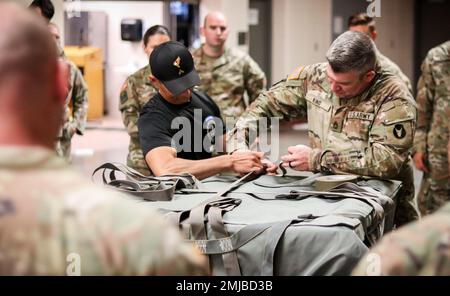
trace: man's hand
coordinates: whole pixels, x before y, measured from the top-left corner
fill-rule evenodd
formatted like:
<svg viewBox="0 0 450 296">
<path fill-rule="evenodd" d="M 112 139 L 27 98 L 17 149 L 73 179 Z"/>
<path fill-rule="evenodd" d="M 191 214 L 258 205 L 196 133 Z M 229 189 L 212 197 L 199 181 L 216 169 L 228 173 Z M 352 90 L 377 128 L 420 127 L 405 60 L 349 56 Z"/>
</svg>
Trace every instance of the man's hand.
<svg viewBox="0 0 450 296">
<path fill-rule="evenodd" d="M 269 160 L 267 159 L 263 159 L 262 162 L 265 168 L 265 172 L 269 175 L 275 175 L 277 172 L 278 166 Z"/>
<path fill-rule="evenodd" d="M 414 162 L 417 169 L 424 172 L 428 173 L 429 171 L 425 164 L 425 154 L 421 152 L 416 152 L 413 157 Z"/>
<path fill-rule="evenodd" d="M 311 149 L 310 147 L 303 145 L 299 145 L 295 146 L 292 146 L 288 148 L 288 153 L 290 154 L 282 156 L 283 166 L 285 167 L 289 167 L 295 170 L 300 171 L 310 171 L 309 161 Z"/>
<path fill-rule="evenodd" d="M 235 172 L 241 175 L 248 173 L 252 171 L 259 172 L 263 170 L 264 168 L 262 161 L 264 154 L 263 152 L 243 151 L 235 151 L 231 156 L 231 169 Z"/>
</svg>

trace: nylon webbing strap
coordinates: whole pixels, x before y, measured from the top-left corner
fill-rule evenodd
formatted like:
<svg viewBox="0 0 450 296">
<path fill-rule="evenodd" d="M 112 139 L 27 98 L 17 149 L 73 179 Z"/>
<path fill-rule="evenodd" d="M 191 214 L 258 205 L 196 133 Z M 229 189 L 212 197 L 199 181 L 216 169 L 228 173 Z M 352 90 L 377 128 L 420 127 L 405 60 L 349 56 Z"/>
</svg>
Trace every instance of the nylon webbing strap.
<svg viewBox="0 0 450 296">
<path fill-rule="evenodd" d="M 290 221 L 285 221 L 278 223 L 270 228 L 270 234 L 266 242 L 264 254 L 264 258 L 262 264 L 262 271 L 261 276 L 274 276 L 274 257 L 277 246 L 286 229 L 290 226 L 293 221 L 289 220 Z"/>
<path fill-rule="evenodd" d="M 219 239 L 203 240 L 188 240 L 197 246 L 201 253 L 208 255 L 212 255 L 221 254 L 237 250 L 238 249 L 262 233 L 273 225 L 273 223 L 266 224 L 256 224 L 248 225 L 238 231 L 234 234 L 228 237 Z"/>
<path fill-rule="evenodd" d="M 153 201 L 167 201 L 172 200 L 175 190 L 183 188 L 200 188 L 201 184 L 194 176 L 188 174 L 176 175 L 168 175 L 159 177 L 145 176 L 138 172 L 120 163 L 105 163 L 93 171 L 92 178 L 98 171 L 102 170 L 102 177 L 103 183 L 125 193 L 140 197 L 146 200 Z M 117 171 L 125 175 L 127 179 L 119 179 L 115 176 Z M 109 170 L 109 174 L 107 178 L 107 174 Z"/>
<path fill-rule="evenodd" d="M 262 270 L 261 275 L 274 275 L 274 261 L 276 249 L 281 238 L 288 227 L 293 223 L 300 222 L 296 220 L 289 220 L 287 221 L 277 222 L 273 223 L 248 225 L 243 228 L 231 236 L 223 238 L 210 240 L 190 240 L 190 242 L 197 246 L 201 253 L 208 255 L 228 254 L 233 253 L 240 248 L 270 228 L 270 234 L 267 235 L 264 253 L 264 258 L 261 266 Z"/>
<path fill-rule="evenodd" d="M 221 191 L 218 192 L 215 196 L 211 198 L 206 200 L 196 207 L 190 211 L 189 222 L 191 226 L 193 238 L 196 239 L 202 239 L 206 238 L 206 232 L 204 222 L 204 218 L 206 213 L 205 211 L 208 205 L 214 202 L 219 202 L 225 199 L 224 197 L 223 196 L 235 188 L 243 182 L 250 178 L 255 172 L 250 172 L 234 182 Z M 231 199 L 227 199 L 227 201 Z"/>
<path fill-rule="evenodd" d="M 207 236 L 205 225 L 205 215 L 208 211 L 209 207 L 213 205 L 218 206 L 222 204 L 227 204 L 232 203 L 236 200 L 222 197 L 229 192 L 248 179 L 255 174 L 254 172 L 250 172 L 234 182 L 221 191 L 220 191 L 212 198 L 206 200 L 196 207 L 190 210 L 189 218 L 189 222 L 191 230 L 192 237 L 197 240 L 206 240 Z M 228 264 L 229 272 L 236 273 L 238 272 L 239 267 L 233 266 L 231 265 L 235 264 L 230 259 L 223 263 Z M 210 263 L 209 258 L 207 258 L 209 265 Z"/>
<path fill-rule="evenodd" d="M 221 208 L 215 207 L 210 208 L 208 215 L 208 220 L 214 233 L 216 238 L 225 238 L 229 236 L 228 232 L 226 231 L 225 226 L 223 222 L 223 214 L 234 209 L 237 205 L 229 205 L 225 208 Z M 222 254 L 222 258 L 223 262 L 226 273 L 229 276 L 241 276 L 241 272 L 240 270 L 239 263 L 236 251 L 230 251 L 232 252 Z"/>
</svg>

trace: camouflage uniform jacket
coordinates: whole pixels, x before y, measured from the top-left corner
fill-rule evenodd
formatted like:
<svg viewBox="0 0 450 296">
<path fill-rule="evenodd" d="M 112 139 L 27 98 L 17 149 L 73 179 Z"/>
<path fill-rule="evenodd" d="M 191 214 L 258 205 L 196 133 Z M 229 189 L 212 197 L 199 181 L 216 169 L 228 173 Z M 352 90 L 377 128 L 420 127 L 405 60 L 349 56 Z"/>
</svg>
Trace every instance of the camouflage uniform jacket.
<svg viewBox="0 0 450 296">
<path fill-rule="evenodd" d="M 313 171 L 320 171 L 328 173 L 346 173 L 401 180 L 409 190 L 407 203 L 400 201 L 401 213 L 407 216 L 403 218 L 398 218 L 397 223 L 401 224 L 417 218 L 418 214 L 413 202 L 414 194 L 413 176 L 409 162 L 416 121 L 416 112 L 415 103 L 406 86 L 395 76 L 377 67 L 377 74 L 372 83 L 365 91 L 355 98 L 342 100 L 332 93 L 326 74 L 327 62 L 299 68 L 285 81 L 280 82 L 264 93 L 250 106 L 236 124 L 236 129 L 231 132 L 227 150 L 246 149 L 248 145 L 248 138 L 239 136 L 247 133 L 236 132 L 236 130 L 245 131 L 257 128 L 257 120 L 262 117 L 277 117 L 285 120 L 308 117 L 309 140 L 312 151 L 310 157 L 310 166 Z"/>
<path fill-rule="evenodd" d="M 184 275 L 207 273 L 203 257 L 191 246 L 183 243 L 176 228 L 169 226 L 156 212 L 140 205 L 125 195 L 97 186 L 70 168 L 50 150 L 37 147 L 0 147 L 0 275 L 64 275 L 73 273 L 84 275 Z"/>
<path fill-rule="evenodd" d="M 404 227 L 384 237 L 381 242 L 377 245 L 362 259 L 353 272 L 353 275 L 369 275 L 373 276 L 380 275 L 386 275 L 411 276 L 415 275 L 428 276 L 450 276 L 450 202 L 436 213 L 427 217 L 422 220 Z"/>
<path fill-rule="evenodd" d="M 234 48 L 227 48 L 222 56 L 216 58 L 206 57 L 202 46 L 193 52 L 193 56 L 196 70 L 199 74 L 202 83 L 199 87 L 199 89 L 210 96 L 219 107 L 222 113 L 222 117 L 239 117 L 246 108 L 246 104 L 243 93 L 247 92 L 249 103 L 253 102 L 266 87 L 266 78 L 265 74 L 254 60 L 246 53 Z"/>
<path fill-rule="evenodd" d="M 67 134 L 71 138 L 75 132 L 76 134 L 82 135 L 85 129 L 87 117 L 88 101 L 88 91 L 86 83 L 81 72 L 75 64 L 69 60 L 64 60 L 69 64 L 70 70 L 69 92 L 66 99 L 65 103 L 64 122 L 62 132 L 63 137 Z"/>
<path fill-rule="evenodd" d="M 428 54 L 422 65 L 422 75 L 419 80 L 417 89 L 418 117 L 417 131 L 415 136 L 414 147 L 414 151 L 424 153 L 446 154 L 446 145 L 448 141 L 448 131 L 446 131 L 446 122 L 448 122 L 448 118 L 445 113 L 445 109 L 450 103 L 450 41 L 449 41 L 431 50 Z"/>
<path fill-rule="evenodd" d="M 157 90 L 150 82 L 149 77 L 151 74 L 150 66 L 146 66 L 129 76 L 121 89 L 120 98 L 119 109 L 121 112 L 123 121 L 127 131 L 130 136 L 129 152 L 127 158 L 127 165 L 137 170 L 146 175 L 150 175 L 150 171 L 147 165 L 142 151 L 140 147 L 137 122 L 139 117 L 140 112 L 144 105 L 153 97 Z"/>
<path fill-rule="evenodd" d="M 62 126 L 58 135 L 57 153 L 61 156 L 65 157 L 69 160 L 70 154 L 71 139 L 75 133 L 82 135 L 85 129 L 87 119 L 88 101 L 88 90 L 87 85 L 80 70 L 78 68 L 74 63 L 67 59 L 62 48 L 58 45 L 58 49 L 59 57 L 63 59 L 69 66 L 70 73 L 68 85 L 69 87 L 69 91 L 65 101 L 64 109 L 63 122 Z"/>
<path fill-rule="evenodd" d="M 397 65 L 391 60 L 382 54 L 378 51 L 377 56 L 377 58 L 380 64 L 382 69 L 390 72 L 401 79 L 406 85 L 411 93 L 413 92 L 412 87 L 412 85 L 409 79 L 402 71 L 398 65 Z"/>
</svg>

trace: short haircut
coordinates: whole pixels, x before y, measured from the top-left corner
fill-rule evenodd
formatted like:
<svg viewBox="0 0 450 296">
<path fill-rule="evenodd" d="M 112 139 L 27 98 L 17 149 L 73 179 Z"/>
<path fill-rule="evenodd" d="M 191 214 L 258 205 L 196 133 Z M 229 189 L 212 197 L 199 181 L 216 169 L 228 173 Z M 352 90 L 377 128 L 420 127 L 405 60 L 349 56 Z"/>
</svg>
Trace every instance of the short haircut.
<svg viewBox="0 0 450 296">
<path fill-rule="evenodd" d="M 147 46 L 150 36 L 151 37 L 158 34 L 163 35 L 169 36 L 170 38 L 170 33 L 167 27 L 166 27 L 162 25 L 155 25 L 147 29 L 147 30 L 144 35 L 143 42 L 144 42 L 144 46 Z"/>
<path fill-rule="evenodd" d="M 355 31 L 347 31 L 339 36 L 330 47 L 326 56 L 328 62 L 335 73 L 346 73 L 351 71 L 355 71 L 362 75 L 375 68 L 376 60 L 376 47 L 373 41 L 366 34 Z"/>
<path fill-rule="evenodd" d="M 33 0 L 29 7 L 36 7 L 40 8 L 42 15 L 45 18 L 49 21 L 53 18 L 55 10 L 54 7 L 53 2 L 52 4 L 51 0 Z"/>
<path fill-rule="evenodd" d="M 376 29 L 376 23 L 374 19 L 365 13 L 359 13 L 351 16 L 348 20 L 348 28 L 361 25 L 368 26 L 371 33 L 372 32 L 373 33 Z"/>
</svg>

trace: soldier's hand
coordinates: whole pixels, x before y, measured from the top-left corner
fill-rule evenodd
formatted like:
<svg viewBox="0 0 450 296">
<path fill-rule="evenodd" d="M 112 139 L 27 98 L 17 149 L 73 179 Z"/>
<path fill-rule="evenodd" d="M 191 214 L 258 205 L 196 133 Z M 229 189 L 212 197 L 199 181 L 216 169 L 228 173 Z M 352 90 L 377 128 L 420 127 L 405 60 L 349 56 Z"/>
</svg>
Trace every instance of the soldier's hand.
<svg viewBox="0 0 450 296">
<path fill-rule="evenodd" d="M 267 159 L 263 159 L 262 162 L 265 168 L 265 172 L 270 175 L 272 175 L 276 174 L 278 167 L 278 166 L 269 160 Z"/>
<path fill-rule="evenodd" d="M 299 145 L 295 146 L 292 146 L 288 148 L 288 153 L 290 154 L 282 156 L 283 166 L 285 167 L 289 167 L 295 170 L 300 171 L 310 171 L 309 161 L 311 149 L 310 147 L 303 145 Z"/>
<path fill-rule="evenodd" d="M 429 171 L 426 165 L 425 164 L 425 154 L 421 152 L 416 152 L 413 157 L 414 163 L 417 169 L 424 172 L 428 173 Z"/>
<path fill-rule="evenodd" d="M 233 171 L 241 175 L 245 174 L 252 171 L 258 172 L 262 172 L 264 168 L 262 161 L 264 154 L 263 152 L 245 151 L 235 151 L 231 156 L 231 163 L 232 161 L 231 167 Z"/>
</svg>

